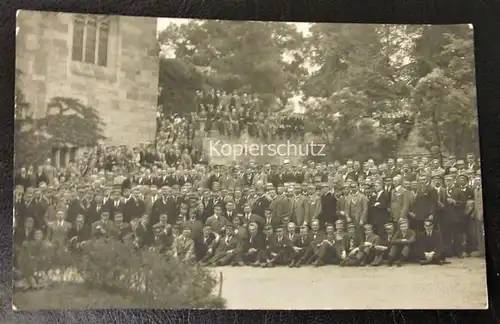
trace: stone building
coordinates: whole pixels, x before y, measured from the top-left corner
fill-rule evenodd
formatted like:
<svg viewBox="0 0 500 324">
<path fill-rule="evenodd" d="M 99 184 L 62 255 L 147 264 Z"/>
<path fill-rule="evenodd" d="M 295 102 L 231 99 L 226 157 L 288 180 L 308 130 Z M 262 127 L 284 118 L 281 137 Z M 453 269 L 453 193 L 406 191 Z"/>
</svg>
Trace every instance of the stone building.
<svg viewBox="0 0 500 324">
<path fill-rule="evenodd" d="M 50 103 L 55 97 L 78 101 L 81 106 L 94 111 L 101 125 L 101 133 L 104 144 L 134 146 L 144 142 L 153 141 L 156 130 L 156 118 L 158 86 L 159 52 L 156 35 L 157 31 L 157 18 L 62 13 L 35 11 L 19 11 L 17 19 L 16 54 L 16 68 L 21 74 L 16 87 L 22 90 L 26 105 L 15 116 L 21 118 L 29 116 L 30 123 L 40 124 L 32 127 L 47 127 L 44 131 L 50 135 L 56 126 L 59 130 L 69 125 L 48 125 L 41 121 L 54 114 L 62 113 L 61 109 L 51 109 Z M 51 153 L 44 151 L 48 158 L 51 154 L 54 165 L 65 165 L 75 157 L 80 148 L 97 144 L 80 141 L 77 136 L 70 139 L 58 138 L 52 141 Z M 82 119 L 86 115 L 70 109 L 65 115 L 77 115 Z"/>
</svg>

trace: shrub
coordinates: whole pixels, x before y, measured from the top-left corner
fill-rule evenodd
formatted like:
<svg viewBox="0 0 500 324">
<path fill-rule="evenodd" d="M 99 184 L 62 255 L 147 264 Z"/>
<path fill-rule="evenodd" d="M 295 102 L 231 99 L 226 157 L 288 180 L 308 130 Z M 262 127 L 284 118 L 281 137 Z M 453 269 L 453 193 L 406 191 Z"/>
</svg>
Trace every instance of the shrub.
<svg viewBox="0 0 500 324">
<path fill-rule="evenodd" d="M 219 297 L 213 294 L 217 281 L 209 270 L 193 264 L 188 264 L 181 262 L 167 254 L 159 254 L 145 250 L 135 251 L 127 244 L 112 240 L 101 239 L 87 242 L 80 251 L 71 251 L 55 246 L 41 248 L 33 245 L 23 247 L 19 250 L 17 265 L 24 276 L 54 277 L 54 270 L 60 273 L 59 280 L 69 280 L 67 273 L 72 272 L 78 274 L 87 289 L 105 291 L 109 293 L 129 296 L 137 302 L 137 307 L 160 308 L 225 308 L 225 301 Z"/>
</svg>

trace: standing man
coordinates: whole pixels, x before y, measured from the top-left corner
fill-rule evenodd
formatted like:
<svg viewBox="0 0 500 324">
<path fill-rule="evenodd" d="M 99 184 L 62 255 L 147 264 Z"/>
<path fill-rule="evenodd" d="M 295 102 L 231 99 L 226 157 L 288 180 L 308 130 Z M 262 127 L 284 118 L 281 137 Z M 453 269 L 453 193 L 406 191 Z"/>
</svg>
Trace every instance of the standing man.
<svg viewBox="0 0 500 324">
<path fill-rule="evenodd" d="M 471 252 L 471 256 L 478 257 L 483 257 L 485 253 L 484 227 L 483 210 L 483 202 L 482 191 L 481 178 L 480 173 L 475 177 L 474 200 L 474 207 L 472 227 L 473 233 L 473 237 L 475 237 L 476 247 L 475 251 Z"/>
<path fill-rule="evenodd" d="M 423 174 L 418 177 L 418 187 L 415 195 L 415 199 L 413 205 L 410 221 L 410 227 L 419 235 L 424 232 L 424 220 L 429 219 L 433 219 L 435 211 L 435 207 L 437 203 L 437 195 L 436 191 L 431 188 L 429 184 L 427 175 Z"/>
<path fill-rule="evenodd" d="M 379 236 L 382 237 L 385 233 L 384 229 L 384 225 L 390 220 L 389 210 L 390 200 L 390 192 L 385 191 L 383 182 L 381 180 L 377 180 L 374 187 L 375 189 L 373 193 L 370 197 L 368 204 L 368 221 L 372 226 L 373 231 Z"/>
<path fill-rule="evenodd" d="M 332 184 L 330 185 L 329 190 L 324 193 L 321 197 L 321 212 L 318 218 L 320 221 L 320 228 L 324 228 L 326 222 L 334 224 L 337 219 L 336 210 L 337 212 L 337 200 L 335 195 L 335 191 Z"/>
<path fill-rule="evenodd" d="M 393 182 L 394 188 L 392 191 L 391 196 L 390 211 L 391 217 L 393 222 L 397 224 L 402 219 L 407 219 L 410 206 L 411 197 L 410 196 L 410 192 L 406 189 L 402 187 L 402 178 L 399 174 L 393 178 Z"/>
<path fill-rule="evenodd" d="M 357 232 L 367 223 L 368 209 L 368 200 L 365 195 L 359 192 L 359 188 L 357 183 L 353 182 L 350 186 L 351 192 L 348 198 L 346 205 L 346 209 L 345 213 L 348 224 L 352 222 L 356 227 Z"/>
</svg>

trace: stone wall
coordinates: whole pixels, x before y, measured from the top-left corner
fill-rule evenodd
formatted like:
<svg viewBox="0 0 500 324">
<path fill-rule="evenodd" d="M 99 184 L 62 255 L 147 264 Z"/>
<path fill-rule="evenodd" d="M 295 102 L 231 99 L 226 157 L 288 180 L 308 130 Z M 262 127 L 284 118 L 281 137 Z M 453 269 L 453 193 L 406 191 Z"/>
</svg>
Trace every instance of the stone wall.
<svg viewBox="0 0 500 324">
<path fill-rule="evenodd" d="M 96 110 L 104 125 L 103 131 L 107 144 L 122 144 L 133 145 L 154 139 L 156 129 L 156 112 L 158 85 L 158 54 L 156 36 L 156 18 L 140 17 L 110 16 L 110 27 L 108 49 L 108 64 L 104 67 L 71 60 L 74 14 L 50 12 L 21 11 L 16 22 L 19 29 L 16 46 L 16 67 L 23 72 L 21 86 L 35 118 L 43 118 L 47 112 L 47 104 L 53 97 L 66 97 L 78 99 L 85 105 Z"/>
</svg>

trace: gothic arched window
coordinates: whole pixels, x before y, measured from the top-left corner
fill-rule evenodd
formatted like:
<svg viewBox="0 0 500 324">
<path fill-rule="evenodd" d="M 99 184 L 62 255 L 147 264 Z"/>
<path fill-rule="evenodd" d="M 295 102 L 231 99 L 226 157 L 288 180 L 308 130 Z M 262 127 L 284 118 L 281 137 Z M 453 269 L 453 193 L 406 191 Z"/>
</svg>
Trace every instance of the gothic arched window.
<svg viewBox="0 0 500 324">
<path fill-rule="evenodd" d="M 72 51 L 72 60 L 103 66 L 107 66 L 108 55 L 109 26 L 110 22 L 108 17 L 103 17 L 92 15 L 77 15 L 74 20 Z"/>
</svg>

